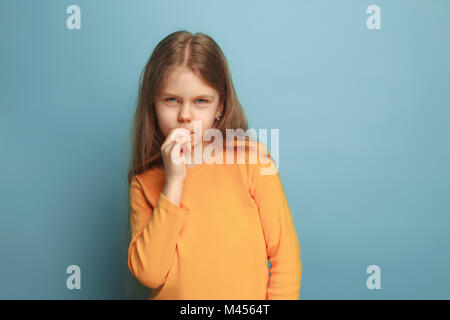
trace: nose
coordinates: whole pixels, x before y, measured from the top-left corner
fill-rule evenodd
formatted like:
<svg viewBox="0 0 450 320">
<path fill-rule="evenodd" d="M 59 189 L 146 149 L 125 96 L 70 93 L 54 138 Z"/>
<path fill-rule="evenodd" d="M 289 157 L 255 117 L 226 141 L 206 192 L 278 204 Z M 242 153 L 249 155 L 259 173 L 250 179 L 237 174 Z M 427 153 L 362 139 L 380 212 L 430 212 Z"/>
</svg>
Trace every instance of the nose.
<svg viewBox="0 0 450 320">
<path fill-rule="evenodd" d="M 189 108 L 187 105 L 183 105 L 178 115 L 178 122 L 181 123 L 191 123 L 192 121 L 192 116 Z"/>
</svg>

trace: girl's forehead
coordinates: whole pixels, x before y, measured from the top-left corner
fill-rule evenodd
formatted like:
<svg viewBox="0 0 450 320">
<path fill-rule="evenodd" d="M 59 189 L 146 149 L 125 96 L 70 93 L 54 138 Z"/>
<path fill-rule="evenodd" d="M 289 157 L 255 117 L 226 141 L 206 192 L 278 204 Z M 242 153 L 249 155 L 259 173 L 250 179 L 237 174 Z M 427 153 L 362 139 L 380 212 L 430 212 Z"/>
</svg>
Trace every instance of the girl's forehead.
<svg viewBox="0 0 450 320">
<path fill-rule="evenodd" d="M 172 70 L 168 69 L 166 73 L 162 80 L 162 86 L 174 86 L 179 85 L 185 87 L 186 83 L 191 87 L 208 88 L 213 91 L 214 89 L 202 76 L 195 73 L 191 69 Z"/>
<path fill-rule="evenodd" d="M 163 86 L 159 93 L 160 96 L 182 97 L 185 98 L 196 98 L 200 97 L 212 99 L 220 94 L 213 88 L 209 86 L 196 85 L 194 86 L 190 85 L 182 86 L 169 84 L 164 86 Z"/>
</svg>

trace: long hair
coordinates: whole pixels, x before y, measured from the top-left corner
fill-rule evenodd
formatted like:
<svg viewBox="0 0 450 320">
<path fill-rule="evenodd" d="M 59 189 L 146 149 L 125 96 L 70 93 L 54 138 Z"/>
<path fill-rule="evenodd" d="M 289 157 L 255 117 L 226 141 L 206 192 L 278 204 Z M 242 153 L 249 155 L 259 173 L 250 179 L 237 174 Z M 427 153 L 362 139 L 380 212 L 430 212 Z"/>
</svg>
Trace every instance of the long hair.
<svg viewBox="0 0 450 320">
<path fill-rule="evenodd" d="M 155 166 L 163 165 L 161 153 L 161 147 L 165 140 L 164 136 L 158 124 L 155 107 L 155 98 L 159 93 L 163 82 L 169 72 L 178 67 L 188 68 L 219 92 L 220 99 L 219 104 L 223 102 L 223 109 L 219 120 L 214 121 L 213 128 L 220 130 L 224 140 L 227 133 L 226 129 L 232 129 L 239 135 L 248 130 L 248 123 L 242 107 L 237 97 L 232 81 L 227 61 L 222 51 L 216 42 L 209 36 L 199 32 L 194 34 L 183 30 L 169 34 L 157 44 L 139 78 L 139 89 L 136 109 L 131 128 L 132 142 L 131 157 L 128 170 L 128 183 L 130 184 L 133 176 L 141 173 Z M 262 154 L 268 150 L 245 134 L 243 139 L 238 137 L 231 145 L 227 141 L 223 141 L 223 146 L 234 149 L 238 148 L 248 150 L 260 150 Z M 142 291 L 146 289 L 135 280 L 136 285 L 134 294 L 136 298 L 138 288 Z M 128 224 L 128 236 L 130 239 L 130 228 Z"/>
<path fill-rule="evenodd" d="M 128 183 L 130 184 L 133 176 L 153 167 L 162 165 L 161 147 L 165 139 L 157 122 L 155 107 L 155 98 L 161 88 L 163 80 L 172 69 L 179 67 L 188 68 L 218 91 L 220 98 L 219 103 L 223 102 L 223 110 L 219 120 L 214 120 L 213 127 L 221 131 L 224 138 L 226 134 L 226 129 L 237 129 L 248 130 L 248 123 L 241 104 L 238 99 L 234 88 L 226 58 L 217 43 L 209 36 L 200 32 L 194 34 L 183 30 L 169 34 L 156 45 L 140 77 L 139 82 L 139 94 L 132 129 L 132 144 L 131 157 L 128 172 Z M 244 141 L 250 141 L 246 135 Z"/>
</svg>

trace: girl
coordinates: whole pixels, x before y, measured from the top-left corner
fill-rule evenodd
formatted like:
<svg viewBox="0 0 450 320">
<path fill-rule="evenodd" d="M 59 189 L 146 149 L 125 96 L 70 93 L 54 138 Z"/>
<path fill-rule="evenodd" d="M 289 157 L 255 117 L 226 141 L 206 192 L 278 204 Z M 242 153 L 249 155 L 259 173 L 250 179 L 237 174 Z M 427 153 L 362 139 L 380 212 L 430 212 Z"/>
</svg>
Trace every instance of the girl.
<svg viewBox="0 0 450 320">
<path fill-rule="evenodd" d="M 246 135 L 243 145 L 233 140 L 231 144 L 215 137 L 223 148 L 214 154 L 215 163 L 193 161 L 194 149 L 201 146 L 203 150 L 211 144 L 201 138 L 207 129 L 217 129 L 226 137 L 227 129 L 248 131 L 247 121 L 234 89 L 226 59 L 216 42 L 206 34 L 178 31 L 167 36 L 155 48 L 140 78 L 140 88 L 133 128 L 132 156 L 128 178 L 130 202 L 129 216 L 131 236 L 128 252 L 128 267 L 133 276 L 142 284 L 152 289 L 149 300 L 229 299 L 234 300 L 299 299 L 302 268 L 299 242 L 281 182 L 278 174 L 264 175 L 261 170 L 274 163 L 269 155 L 264 161 L 249 163 L 249 156 L 257 150 L 258 154 L 268 154 L 263 143 L 251 141 Z M 235 148 L 245 149 L 245 161 L 237 164 Z M 225 164 L 224 155 L 233 150 L 234 162 Z M 194 122 L 202 125 L 201 136 L 194 134 Z M 174 156 L 184 157 L 186 161 L 174 163 Z M 271 265 L 269 273 L 268 259 Z"/>
</svg>

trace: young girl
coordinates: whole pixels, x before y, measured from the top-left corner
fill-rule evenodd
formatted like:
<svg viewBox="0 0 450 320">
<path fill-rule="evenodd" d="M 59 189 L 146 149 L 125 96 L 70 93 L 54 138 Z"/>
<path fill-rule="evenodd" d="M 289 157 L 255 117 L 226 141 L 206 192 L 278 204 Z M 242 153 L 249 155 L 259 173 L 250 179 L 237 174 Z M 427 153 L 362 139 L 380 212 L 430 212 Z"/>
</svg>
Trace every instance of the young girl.
<svg viewBox="0 0 450 320">
<path fill-rule="evenodd" d="M 128 251 L 128 267 L 133 276 L 142 284 L 152 289 L 149 300 L 229 299 L 236 300 L 299 299 L 302 268 L 298 238 L 278 173 L 274 174 L 261 174 L 263 168 L 274 164 L 270 156 L 252 163 L 249 157 L 256 148 L 258 155 L 268 154 L 263 144 L 246 138 L 244 144 L 224 142 L 228 129 L 248 131 L 247 121 L 234 89 L 226 59 L 216 42 L 206 34 L 178 31 L 164 38 L 155 48 L 141 76 L 139 96 L 135 117 L 132 156 L 128 178 L 130 202 L 130 223 L 131 239 Z M 223 141 L 216 137 L 223 147 L 222 152 L 214 153 L 214 162 L 194 162 L 195 147 L 204 149 L 211 143 L 202 136 L 209 129 L 217 129 L 222 133 Z M 237 161 L 236 148 L 245 147 L 245 163 Z M 234 163 L 228 163 L 223 155 L 233 150 Z M 202 124 L 201 136 L 195 133 L 194 123 Z M 174 161 L 175 156 L 186 161 Z M 269 273 L 268 259 L 271 265 Z"/>
</svg>

